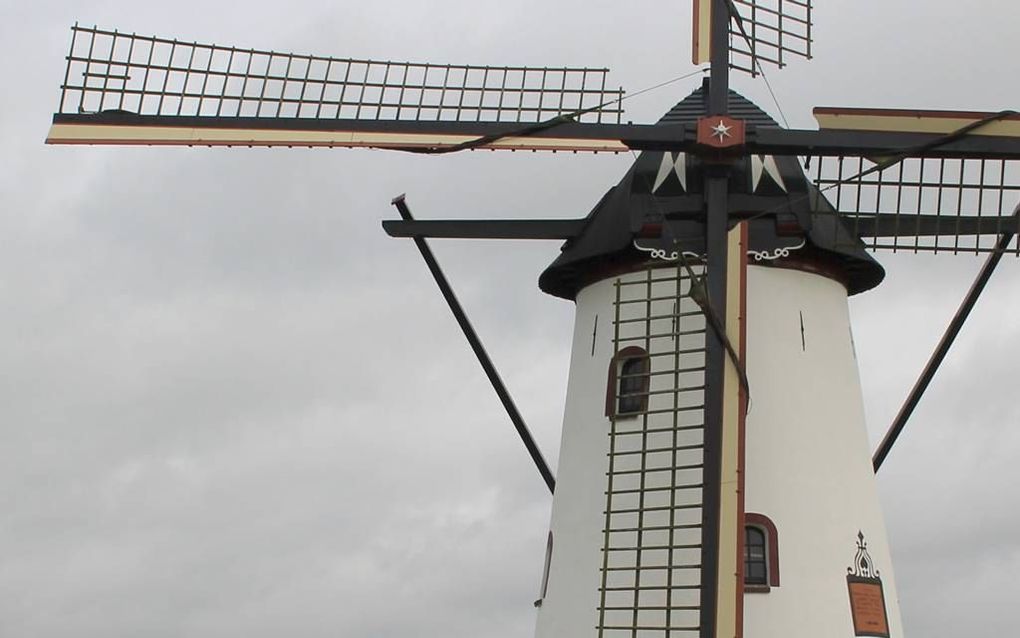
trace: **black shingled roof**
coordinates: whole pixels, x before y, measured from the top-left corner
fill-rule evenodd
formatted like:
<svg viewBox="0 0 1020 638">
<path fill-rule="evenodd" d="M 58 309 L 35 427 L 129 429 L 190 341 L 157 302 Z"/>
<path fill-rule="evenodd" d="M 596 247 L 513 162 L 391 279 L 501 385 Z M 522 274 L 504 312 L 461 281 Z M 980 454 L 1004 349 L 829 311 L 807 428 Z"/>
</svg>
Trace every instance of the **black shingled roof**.
<svg viewBox="0 0 1020 638">
<path fill-rule="evenodd" d="M 539 285 L 542 291 L 572 300 L 581 288 L 600 278 L 600 274 L 617 271 L 647 260 L 648 255 L 633 247 L 635 233 L 643 219 L 662 217 L 662 211 L 688 211 L 701 209 L 700 178 L 690 180 L 690 193 L 680 190 L 669 195 L 652 194 L 651 182 L 662 159 L 661 152 L 643 152 L 618 185 L 608 191 L 587 216 L 587 223 L 579 236 L 566 242 L 559 256 L 540 276 Z M 863 245 L 831 214 L 834 210 L 807 179 L 795 157 L 775 157 L 776 163 L 790 191 L 761 195 L 744 194 L 742 201 L 795 217 L 807 231 L 796 238 L 777 236 L 773 217 L 761 218 L 752 222 L 750 237 L 752 250 L 772 250 L 807 240 L 805 252 L 830 263 L 842 270 L 851 295 L 876 287 L 884 277 L 884 270 L 864 249 Z M 659 121 L 659 125 L 695 122 L 707 114 L 707 87 L 703 86 L 668 111 Z M 731 116 L 757 127 L 779 127 L 778 123 L 756 105 L 730 90 L 729 109 Z M 669 222 L 683 249 L 704 253 L 703 222 L 689 219 Z M 734 168 L 733 185 L 748 180 L 746 163 Z M 701 166 L 692 156 L 689 171 L 696 175 Z"/>
</svg>

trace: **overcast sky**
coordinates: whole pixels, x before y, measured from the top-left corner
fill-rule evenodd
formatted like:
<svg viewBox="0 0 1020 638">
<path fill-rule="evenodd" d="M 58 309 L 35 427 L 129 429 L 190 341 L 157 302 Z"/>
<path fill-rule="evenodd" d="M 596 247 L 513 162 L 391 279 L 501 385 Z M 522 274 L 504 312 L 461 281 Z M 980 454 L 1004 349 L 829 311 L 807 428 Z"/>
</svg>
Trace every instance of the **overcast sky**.
<svg viewBox="0 0 1020 638">
<path fill-rule="evenodd" d="M 608 66 L 629 93 L 690 72 L 688 0 L 610 2 L 599 0 L 210 2 L 0 1 L 0 238 L 0 633 L 4 638 L 322 636 L 518 638 L 532 633 L 551 500 L 410 243 L 385 237 L 378 222 L 396 216 L 388 201 L 403 191 L 418 217 L 582 216 L 627 169 L 632 157 L 486 153 L 421 158 L 380 151 L 45 147 L 42 142 L 55 106 L 72 22 L 204 42 L 328 55 L 441 62 Z M 1015 634 L 1020 515 L 1014 506 L 1020 486 L 1020 409 L 1016 402 L 1020 265 L 1007 258 L 880 477 L 907 635 L 929 638 Z M 812 127 L 812 105 L 996 109 L 1020 107 L 1018 8 L 1009 0 L 819 0 L 814 60 L 769 73 L 783 111 L 794 127 Z M 434 247 L 549 460 L 557 459 L 573 305 L 539 293 L 536 276 L 558 254 L 555 243 L 446 243 Z M 851 303 L 872 439 L 879 439 L 981 263 L 973 257 L 883 255 L 888 281 Z M 699 84 L 696 77 L 627 102 L 628 119 L 651 122 Z M 739 76 L 733 87 L 779 115 L 761 81 Z"/>
</svg>

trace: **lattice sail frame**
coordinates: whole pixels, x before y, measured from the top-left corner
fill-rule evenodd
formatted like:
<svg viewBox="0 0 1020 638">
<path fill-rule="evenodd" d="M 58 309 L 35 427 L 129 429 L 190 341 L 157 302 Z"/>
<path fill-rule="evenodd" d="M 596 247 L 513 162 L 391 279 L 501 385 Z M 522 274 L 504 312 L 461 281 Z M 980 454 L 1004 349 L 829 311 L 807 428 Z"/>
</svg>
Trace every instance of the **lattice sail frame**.
<svg viewBox="0 0 1020 638">
<path fill-rule="evenodd" d="M 383 61 L 326 57 L 228 47 L 132 34 L 74 25 L 58 112 L 71 114 L 125 111 L 140 115 L 476 122 L 537 122 L 572 113 L 577 121 L 596 123 L 621 122 L 623 89 L 607 89 L 608 69 L 575 67 L 545 68 L 514 66 L 482 66 Z"/>
<path fill-rule="evenodd" d="M 790 57 L 812 58 L 812 0 L 732 0 L 732 6 L 740 17 L 740 22 L 734 19 L 730 23 L 730 67 L 756 76 L 761 73 L 763 62 L 783 68 L 788 62 Z"/>
<path fill-rule="evenodd" d="M 841 218 L 845 227 L 862 240 L 868 249 L 919 252 L 986 253 L 994 250 L 1000 233 L 1017 231 L 1013 212 L 1020 203 L 1020 161 L 988 159 L 909 158 L 879 170 L 877 162 L 859 157 L 817 157 L 812 160 L 813 180 Z M 1020 256 L 1020 245 L 1015 241 L 1010 251 Z M 825 204 L 816 201 L 815 211 L 825 211 Z"/>
</svg>

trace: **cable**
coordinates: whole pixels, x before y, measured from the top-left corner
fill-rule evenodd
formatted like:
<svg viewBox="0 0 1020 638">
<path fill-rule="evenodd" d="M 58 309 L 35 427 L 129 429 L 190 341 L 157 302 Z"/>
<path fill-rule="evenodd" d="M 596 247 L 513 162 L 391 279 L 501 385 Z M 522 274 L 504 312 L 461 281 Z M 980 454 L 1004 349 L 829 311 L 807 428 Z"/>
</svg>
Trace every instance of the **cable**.
<svg viewBox="0 0 1020 638">
<path fill-rule="evenodd" d="M 781 106 L 769 80 L 764 72 L 764 70 L 761 66 L 760 62 L 758 62 L 759 72 L 776 106 L 785 127 L 789 130 L 790 125 Z"/>
<path fill-rule="evenodd" d="M 666 86 L 689 78 L 701 74 L 707 73 L 710 69 L 707 67 L 703 67 L 692 72 L 647 88 L 638 91 L 624 96 L 613 101 L 609 102 L 601 106 L 608 106 L 622 101 Z"/>
</svg>

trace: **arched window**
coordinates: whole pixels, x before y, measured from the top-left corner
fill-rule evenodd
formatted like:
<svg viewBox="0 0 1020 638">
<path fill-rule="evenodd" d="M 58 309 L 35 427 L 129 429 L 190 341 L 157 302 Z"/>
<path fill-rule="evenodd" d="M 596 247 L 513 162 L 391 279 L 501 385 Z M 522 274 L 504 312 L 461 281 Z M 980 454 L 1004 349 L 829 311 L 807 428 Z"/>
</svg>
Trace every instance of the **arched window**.
<svg viewBox="0 0 1020 638">
<path fill-rule="evenodd" d="M 635 416 L 647 410 L 650 366 L 649 354 L 641 347 L 631 346 L 619 351 L 610 363 L 607 387 L 606 408 L 606 417 Z"/>
<path fill-rule="evenodd" d="M 743 556 L 744 560 L 744 579 L 745 591 L 754 592 L 767 592 L 772 587 L 778 587 L 780 583 L 779 572 L 778 535 L 775 524 L 766 516 L 753 513 L 745 513 L 745 520 Z"/>
<path fill-rule="evenodd" d="M 766 536 L 764 530 L 755 526 L 745 526 L 744 565 L 745 585 L 768 585 L 768 570 L 766 554 Z"/>
</svg>

